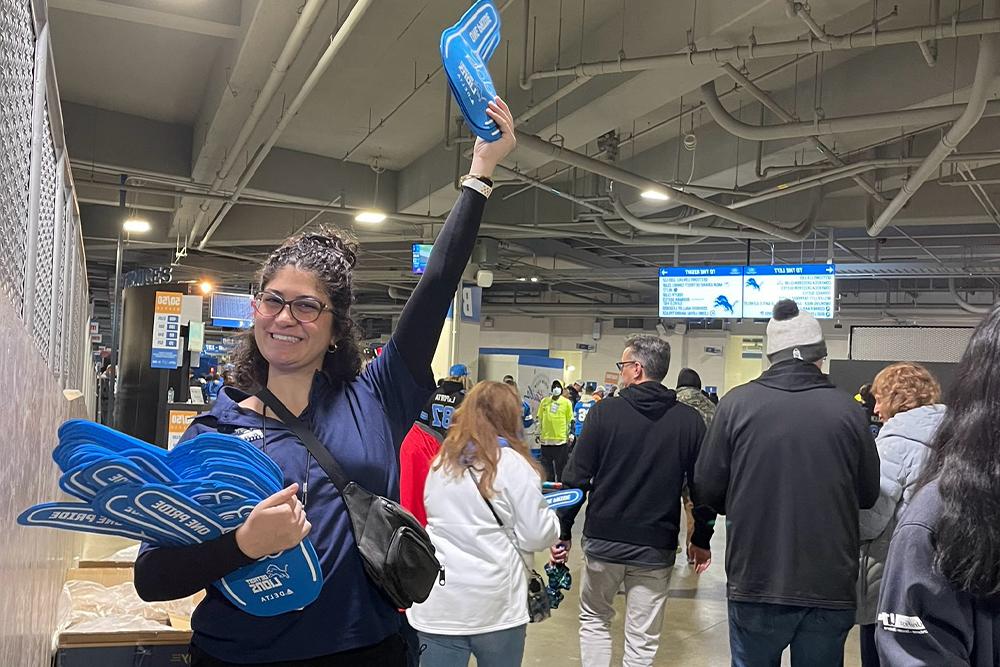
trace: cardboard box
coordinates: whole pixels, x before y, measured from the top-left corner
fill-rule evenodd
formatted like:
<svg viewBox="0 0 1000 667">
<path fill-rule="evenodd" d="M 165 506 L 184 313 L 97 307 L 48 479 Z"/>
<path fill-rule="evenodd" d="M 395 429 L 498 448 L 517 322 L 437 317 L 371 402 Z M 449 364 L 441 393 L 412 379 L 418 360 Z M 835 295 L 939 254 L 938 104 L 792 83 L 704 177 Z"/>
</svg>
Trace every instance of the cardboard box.
<svg viewBox="0 0 1000 667">
<path fill-rule="evenodd" d="M 171 667 L 191 664 L 187 649 L 191 638 L 190 619 L 171 618 L 171 624 L 177 626 L 159 631 L 145 631 L 90 633 L 78 633 L 67 631 L 60 634 L 53 667 Z M 130 567 L 83 567 L 70 569 L 66 579 L 90 581 L 111 587 L 132 580 L 134 570 Z"/>
</svg>

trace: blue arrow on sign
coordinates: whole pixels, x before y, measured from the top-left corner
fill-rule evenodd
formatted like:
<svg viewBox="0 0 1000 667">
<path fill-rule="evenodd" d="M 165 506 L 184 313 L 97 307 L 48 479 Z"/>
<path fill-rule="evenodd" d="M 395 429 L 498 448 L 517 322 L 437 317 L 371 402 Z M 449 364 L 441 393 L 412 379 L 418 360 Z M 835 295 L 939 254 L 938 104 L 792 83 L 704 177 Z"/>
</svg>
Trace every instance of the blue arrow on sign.
<svg viewBox="0 0 1000 667">
<path fill-rule="evenodd" d="M 573 506 L 579 503 L 583 500 L 584 496 L 583 492 L 579 489 L 569 489 L 558 492 L 547 494 L 544 497 L 550 509 L 556 509 Z"/>
</svg>

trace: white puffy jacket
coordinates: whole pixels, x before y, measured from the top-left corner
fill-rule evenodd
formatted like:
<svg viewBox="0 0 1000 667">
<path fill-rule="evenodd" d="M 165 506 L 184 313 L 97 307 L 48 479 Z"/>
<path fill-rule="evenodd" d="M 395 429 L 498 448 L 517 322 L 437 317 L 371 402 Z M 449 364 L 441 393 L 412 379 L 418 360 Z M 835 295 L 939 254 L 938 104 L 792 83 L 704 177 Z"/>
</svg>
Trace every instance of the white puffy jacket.
<svg viewBox="0 0 1000 667">
<path fill-rule="evenodd" d="M 505 530 L 499 527 L 471 476 L 466 473 L 457 478 L 432 468 L 426 482 L 424 497 L 428 520 L 427 529 L 445 571 L 446 583 L 442 586 L 436 585 L 425 602 L 414 606 L 406 612 L 410 623 L 418 631 L 446 635 L 472 635 L 508 629 L 528 623 L 526 567 L 508 536 L 516 542 L 528 563 L 533 564 L 534 552 L 546 550 L 559 539 L 559 520 L 543 499 L 540 476 L 528 461 L 514 450 L 504 447 L 501 452 L 491 503 L 505 525 Z"/>
<path fill-rule="evenodd" d="M 915 485 L 931 452 L 930 445 L 945 412 L 944 405 L 928 405 L 897 414 L 886 422 L 875 441 L 880 459 L 880 495 L 873 508 L 860 511 L 860 529 L 861 549 L 857 615 L 857 622 L 864 625 L 876 623 L 879 589 L 892 535 L 900 517 L 908 506 L 915 489 Z"/>
</svg>

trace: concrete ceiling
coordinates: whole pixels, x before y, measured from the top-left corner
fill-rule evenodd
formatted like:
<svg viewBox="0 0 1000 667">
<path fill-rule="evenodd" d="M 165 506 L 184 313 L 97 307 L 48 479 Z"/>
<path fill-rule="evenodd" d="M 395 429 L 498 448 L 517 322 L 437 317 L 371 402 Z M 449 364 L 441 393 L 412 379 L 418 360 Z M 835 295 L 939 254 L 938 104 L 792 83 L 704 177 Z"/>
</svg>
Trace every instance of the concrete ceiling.
<svg viewBox="0 0 1000 667">
<path fill-rule="evenodd" d="M 305 224 L 330 224 L 354 231 L 363 240 L 360 305 L 379 312 L 393 306 L 385 287 L 413 284 L 408 268 L 410 242 L 431 240 L 455 196 L 454 176 L 468 168 L 461 151 L 444 147 L 445 127 L 454 139 L 457 124 L 445 115 L 446 88 L 438 52 L 439 33 L 470 4 L 463 0 L 379 0 L 369 9 L 249 182 L 240 202 L 221 219 L 220 211 L 261 145 L 265 143 L 355 3 L 325 0 L 270 103 L 258 109 L 259 96 L 307 3 L 303 0 L 49 0 L 53 50 L 94 282 L 109 271 L 118 220 L 118 192 L 109 186 L 128 176 L 127 208 L 149 216 L 157 231 L 129 246 L 126 264 L 176 263 L 180 276 L 212 275 L 235 286 L 245 286 L 259 257 Z M 525 24 L 525 0 L 494 0 L 503 12 L 503 41 L 490 64 L 496 86 L 518 116 L 532 115 L 519 129 L 606 161 L 604 134 L 618 142 L 616 165 L 649 179 L 726 189 L 731 194 L 695 191 L 724 205 L 816 172 L 824 157 L 807 138 L 758 143 L 736 138 L 715 123 L 702 104 L 699 86 L 714 79 L 725 108 L 746 123 L 775 125 L 779 121 L 714 65 L 687 65 L 603 75 L 576 84 L 571 77 L 538 80 L 529 91 L 518 85 L 526 45 L 529 73 L 589 63 L 809 38 L 804 22 L 788 14 L 786 0 L 534 0 Z M 802 242 L 712 240 L 676 247 L 641 239 L 633 243 L 609 240 L 587 216 L 588 207 L 514 181 L 499 188 L 491 200 L 483 234 L 500 240 L 496 287 L 487 292 L 487 302 L 629 303 L 649 305 L 654 277 L 583 281 L 572 271 L 725 262 L 759 261 L 915 262 L 973 267 L 1000 261 L 996 202 L 1000 169 L 975 163 L 974 177 L 987 179 L 980 189 L 928 182 L 878 241 L 864 233 L 865 217 L 882 207 L 848 178 L 825 186 L 812 235 Z M 915 43 L 735 63 L 801 121 L 963 102 L 973 80 L 979 37 L 940 40 L 936 66 L 929 67 Z M 897 8 L 864 0 L 813 2 L 813 17 L 829 34 L 881 31 L 980 18 L 980 7 L 942 0 L 939 20 L 928 16 L 930 2 L 915 0 Z M 821 137 L 845 161 L 922 156 L 932 149 L 946 125 L 895 128 Z M 608 211 L 604 216 L 618 235 L 632 233 L 611 211 L 604 180 L 520 148 L 506 165 Z M 749 214 L 777 223 L 801 220 L 812 206 L 809 192 L 743 208 Z M 960 153 L 1000 150 L 1000 119 L 989 117 L 960 145 Z M 372 206 L 417 217 L 378 228 L 354 227 L 352 208 Z M 864 174 L 887 201 L 903 183 L 906 169 L 878 169 Z M 636 215 L 681 213 L 678 207 L 639 200 L 636 189 L 618 187 L 624 202 Z M 255 108 L 261 117 L 242 146 L 233 146 Z M 969 177 L 951 164 L 940 176 L 946 182 Z M 567 85 L 573 90 L 552 105 L 545 99 Z M 196 248 L 214 222 L 222 219 L 203 249 Z M 526 285 L 517 279 L 539 274 L 546 282 Z M 930 281 L 922 288 L 939 292 L 948 286 Z M 174 250 L 191 244 L 185 256 L 177 258 Z M 374 162 L 381 168 L 376 196 Z"/>
</svg>

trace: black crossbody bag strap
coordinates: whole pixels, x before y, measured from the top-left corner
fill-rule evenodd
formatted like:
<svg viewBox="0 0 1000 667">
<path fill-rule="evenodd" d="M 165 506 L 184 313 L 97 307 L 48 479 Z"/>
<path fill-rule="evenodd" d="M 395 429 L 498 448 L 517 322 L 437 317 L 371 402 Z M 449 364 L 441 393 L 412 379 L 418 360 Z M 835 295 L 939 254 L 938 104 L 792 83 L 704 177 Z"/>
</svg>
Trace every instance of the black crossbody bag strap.
<svg viewBox="0 0 1000 667">
<path fill-rule="evenodd" d="M 312 431 L 297 417 L 267 388 L 263 388 L 257 395 L 265 405 L 273 411 L 281 420 L 301 441 L 337 488 L 342 494 L 350 482 L 333 456 L 322 444 Z"/>
</svg>

